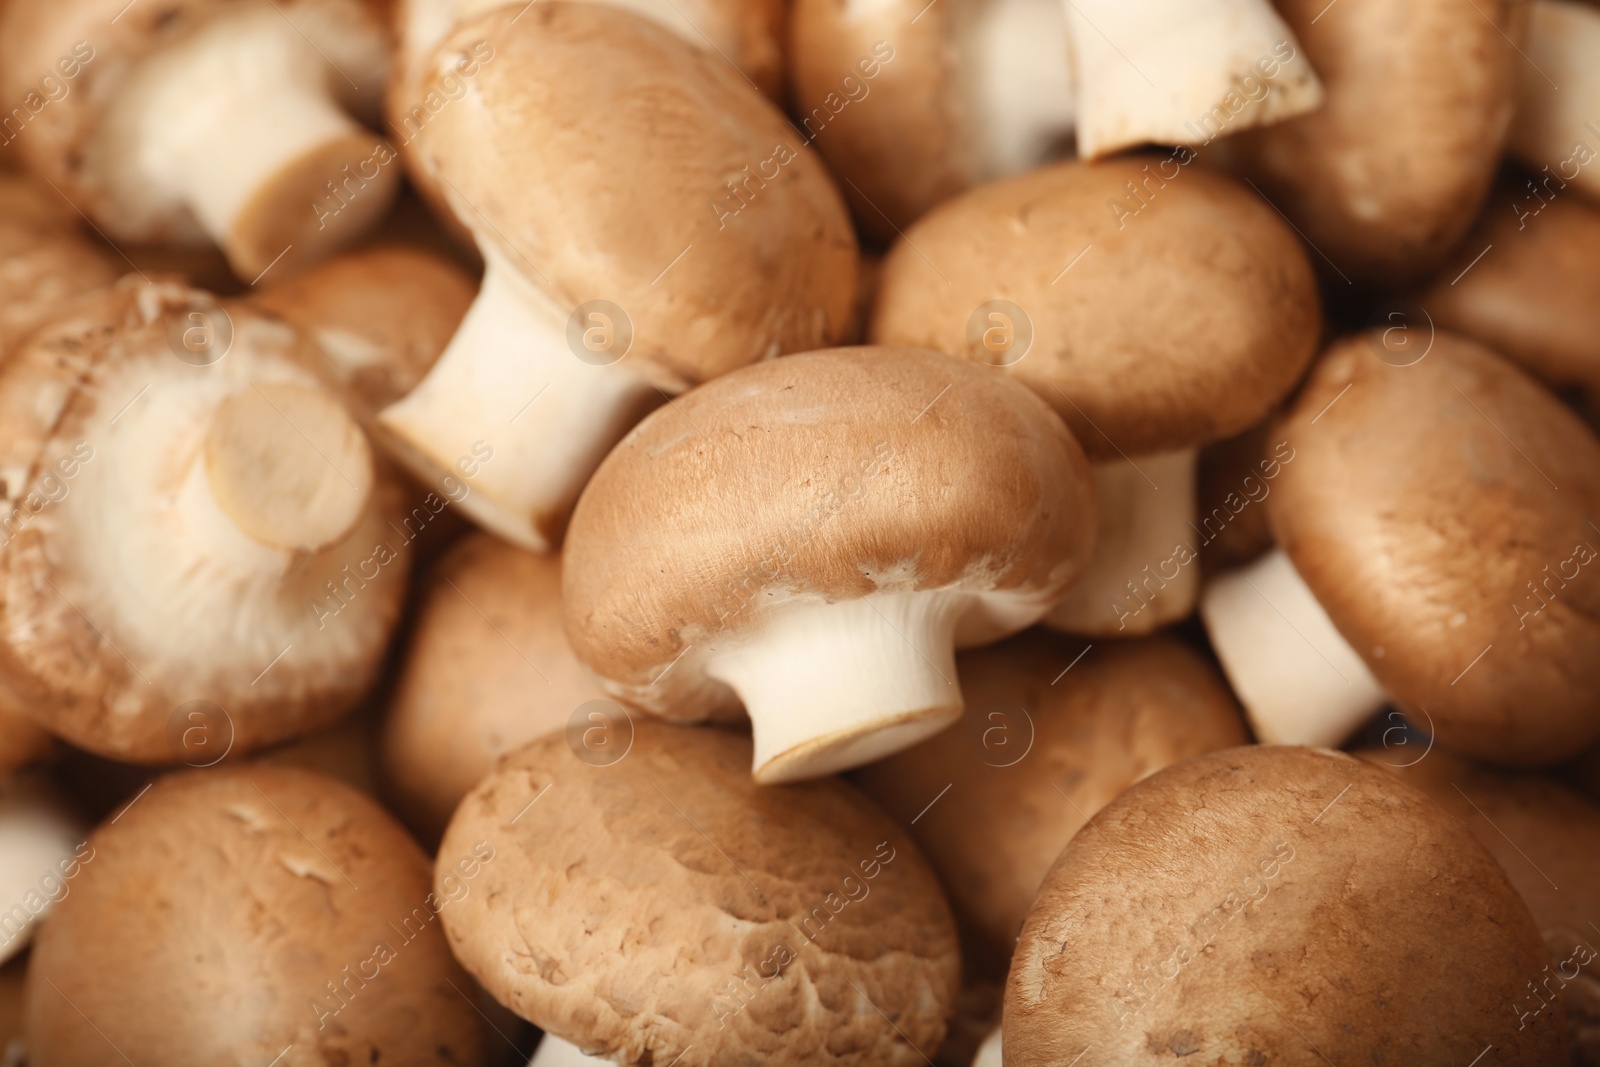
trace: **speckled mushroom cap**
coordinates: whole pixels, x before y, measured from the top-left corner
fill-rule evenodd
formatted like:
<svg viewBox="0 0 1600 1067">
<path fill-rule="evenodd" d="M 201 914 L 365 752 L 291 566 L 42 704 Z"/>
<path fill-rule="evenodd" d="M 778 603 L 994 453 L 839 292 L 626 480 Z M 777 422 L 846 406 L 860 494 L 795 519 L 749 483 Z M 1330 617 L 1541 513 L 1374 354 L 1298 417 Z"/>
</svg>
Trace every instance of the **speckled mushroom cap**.
<svg viewBox="0 0 1600 1067">
<path fill-rule="evenodd" d="M 1565 1061 L 1567 1042 L 1560 1009 L 1547 1011 L 1521 1028 L 1506 1007 L 1548 960 L 1537 926 L 1501 869 L 1459 821 L 1386 772 L 1337 752 L 1265 745 L 1208 754 L 1160 771 L 1113 801 L 1062 851 L 1025 925 L 1008 982 L 1003 1022 L 1005 1062 L 1012 1067 L 1065 1064 L 1092 1044 L 1099 1062 L 1156 1065 L 1197 1054 L 1196 1063 L 1282 1064 L 1343 1063 L 1490 1063 L 1546 1067 Z"/>
<path fill-rule="evenodd" d="M 382 732 L 382 764 L 391 797 L 404 817 L 427 840 L 438 840 L 462 796 L 491 770 L 496 760 L 538 737 L 565 727 L 583 704 L 604 698 L 598 685 L 572 651 L 562 623 L 559 558 L 536 555 L 479 532 L 466 537 L 427 575 L 416 611 L 414 627 Z"/>
<path fill-rule="evenodd" d="M 221 310 L 207 295 L 166 281 L 149 284 L 131 276 L 33 333 L 0 367 L 0 505 L 27 511 L 0 549 L 0 680 L 20 711 L 78 746 L 127 761 L 163 762 L 187 755 L 175 742 L 187 703 L 206 700 L 226 714 L 235 754 L 307 733 L 350 709 L 372 682 L 398 617 L 406 583 L 407 549 L 385 521 L 395 508 L 394 484 L 375 471 L 365 442 L 312 372 L 307 339 L 240 303 Z M 268 415 L 287 398 L 308 397 L 325 426 L 289 424 L 272 437 L 274 450 L 308 432 L 322 442 L 313 473 L 351 495 L 338 503 L 349 525 L 322 545 L 272 543 L 259 529 L 302 516 L 286 505 L 260 515 L 258 526 L 242 527 L 228 516 L 276 499 L 264 483 L 236 477 L 231 506 L 209 491 L 219 469 L 259 468 L 241 439 L 220 459 L 210 429 L 239 430 L 243 410 Z M 224 314 L 232 332 L 225 354 L 199 366 L 179 357 L 184 333 L 208 314 L 216 353 Z M 337 430 L 343 418 L 349 460 L 341 471 L 322 429 Z"/>
<path fill-rule="evenodd" d="M 1181 168 L 1165 157 L 1132 156 L 1093 163 L 1066 162 L 978 188 L 936 209 L 910 230 L 886 259 L 870 336 L 875 343 L 926 346 L 994 366 L 1028 385 L 1064 418 L 1093 460 L 1191 447 L 1238 432 L 1257 421 L 1296 381 L 1314 353 L 1321 321 L 1313 274 L 1293 232 L 1269 206 L 1222 174 Z M 1124 183 L 1156 182 L 1163 164 L 1178 172 L 1141 208 Z M 986 330 L 998 324 L 1012 330 L 1000 352 L 987 345 Z M 1106 206 L 1125 201 L 1123 215 Z"/>
<path fill-rule="evenodd" d="M 781 114 L 721 57 L 690 45 L 664 27 L 608 4 L 558 2 L 498 9 L 457 28 L 433 54 L 423 86 L 432 88 L 471 42 L 492 37 L 497 56 L 475 78 L 471 102 L 444 108 L 408 146 L 443 187 L 456 216 L 473 230 L 481 249 L 492 250 L 562 309 L 600 298 L 622 307 L 634 331 L 627 365 L 672 393 L 760 358 L 833 344 L 849 329 L 856 282 L 856 244 L 845 207 L 819 159 L 807 151 Z M 756 177 L 743 200 L 728 189 L 747 166 Z"/>
<path fill-rule="evenodd" d="M 78 297 L 112 283 L 122 272 L 111 258 L 72 232 L 27 215 L 0 207 L 0 295 L 0 358 L 25 335 Z"/>
<path fill-rule="evenodd" d="M 262 289 L 252 302 L 314 338 L 327 358 L 322 365 L 345 390 L 365 426 L 379 410 L 408 393 L 423 378 L 445 348 L 471 303 L 476 289 L 462 268 L 432 252 L 396 244 L 370 247 L 330 259 L 308 271 Z"/>
<path fill-rule="evenodd" d="M 1591 924 L 1600 912 L 1600 806 L 1551 779 L 1531 774 L 1514 774 L 1479 766 L 1437 749 L 1418 759 L 1409 746 L 1359 751 L 1359 757 L 1394 770 L 1399 777 L 1460 818 L 1500 864 L 1526 903 L 1543 934 L 1550 957 L 1549 969 L 1527 977 L 1534 988 L 1520 987 L 1512 1005 L 1516 1016 L 1541 1014 L 1552 993 L 1562 994 L 1574 1046 L 1573 1064 L 1590 1064 L 1600 1057 L 1600 984 L 1592 965 L 1600 955 L 1600 936 Z"/>
<path fill-rule="evenodd" d="M 949 910 L 929 869 L 905 834 L 855 790 L 836 779 L 765 789 L 749 781 L 750 741 L 722 730 L 677 728 L 640 719 L 625 757 L 605 767 L 579 761 L 559 734 L 534 743 L 507 759 L 464 800 L 444 838 L 440 856 L 455 856 L 482 838 L 497 852 L 468 897 L 442 916 L 456 956 L 497 999 L 544 1029 L 592 1053 L 627 1064 L 736 1065 L 914 1065 L 938 1045 L 955 1000 L 960 960 Z"/>
<path fill-rule="evenodd" d="M 1600 401 L 1600 354 L 1593 341 L 1600 333 L 1600 267 L 1592 253 L 1600 244 L 1600 211 L 1578 196 L 1558 196 L 1548 201 L 1528 190 L 1525 184 L 1504 181 L 1493 190 L 1482 215 L 1417 299 L 1437 326 L 1471 337 L 1515 362 L 1554 389 L 1576 389 Z"/>
<path fill-rule="evenodd" d="M 1266 503 L 1275 538 L 1333 623 L 1396 702 L 1426 709 L 1442 745 L 1495 762 L 1530 766 L 1570 757 L 1600 733 L 1600 584 L 1571 579 L 1600 555 L 1600 535 L 1590 524 L 1600 511 L 1600 442 L 1572 412 L 1513 365 L 1475 343 L 1441 331 L 1418 363 L 1395 367 L 1378 333 L 1339 341 L 1322 357 L 1276 433 L 1295 450 Z M 1562 585 L 1534 591 L 1552 573 Z"/>
<path fill-rule="evenodd" d="M 1241 712 L 1217 671 L 1186 646 L 1165 637 L 1090 646 L 1042 631 L 1031 631 L 1001 644 L 965 653 L 958 659 L 967 709 L 963 722 L 910 749 L 859 770 L 854 779 L 912 834 L 932 862 L 964 926 L 976 934 L 980 955 L 968 961 L 1003 976 L 1023 922 L 1048 869 L 1067 842 L 1112 798 L 1156 770 L 1194 755 L 1248 743 Z"/>
<path fill-rule="evenodd" d="M 1531 4 L 1516 0 L 1460 5 L 1448 0 L 1428 0 L 1398 8 L 1381 0 L 1359 0 L 1328 9 L 1324 0 L 1279 0 L 1277 5 L 1321 79 L 1327 96 L 1321 109 L 1273 126 L 1246 131 L 1218 146 L 1295 223 L 1310 244 L 1331 262 L 1316 264 L 1336 276 L 1387 282 L 1415 278 L 1436 267 L 1469 227 L 1492 183 L 1515 107 Z"/>
<path fill-rule="evenodd" d="M 273 0 L 270 5 L 224 0 L 171 0 L 158 5 L 126 4 L 126 0 L 66 0 L 51 4 L 13 3 L 0 10 L 0 80 L 5 99 L 20 101 L 29 94 L 39 95 L 41 76 L 53 77 L 61 92 L 32 116 L 18 147 L 30 170 L 55 184 L 65 196 L 119 240 L 189 242 L 205 239 L 203 230 L 181 202 L 151 203 L 127 174 L 115 172 L 107 161 L 127 148 L 116 139 L 120 131 L 105 129 L 103 121 L 140 65 L 164 49 L 193 36 L 214 20 L 253 8 L 280 15 L 345 75 L 331 77 L 328 85 L 346 107 L 376 120 L 388 63 L 390 0 Z M 305 204 L 304 219 L 308 224 L 317 222 L 312 204 Z"/>
<path fill-rule="evenodd" d="M 326 1064 L 477 1065 L 486 1052 L 479 1015 L 463 994 L 471 989 L 442 936 L 440 913 L 460 906 L 430 886 L 428 859 L 392 818 L 370 799 L 331 778 L 290 768 L 245 765 L 236 769 L 181 773 L 163 778 L 90 836 L 91 850 L 34 946 L 27 1002 L 30 1062 L 45 1067 L 105 1062 L 109 1043 L 134 1063 L 184 1065 L 237 1063 Z"/>
<path fill-rule="evenodd" d="M 604 461 L 576 508 L 565 552 L 563 596 L 572 646 L 612 694 L 671 719 L 700 719 L 732 704 L 731 690 L 705 673 L 708 659 L 759 628 L 768 615 L 797 603 L 839 604 L 878 594 L 950 592 L 1004 598 L 1022 613 L 1009 620 L 975 609 L 957 626 L 957 644 L 985 644 L 1034 621 L 1081 571 L 1093 549 L 1095 497 L 1082 451 L 1046 406 L 1026 390 L 968 361 L 912 349 L 870 346 L 817 352 L 758 364 L 710 383 L 646 418 Z"/>
</svg>

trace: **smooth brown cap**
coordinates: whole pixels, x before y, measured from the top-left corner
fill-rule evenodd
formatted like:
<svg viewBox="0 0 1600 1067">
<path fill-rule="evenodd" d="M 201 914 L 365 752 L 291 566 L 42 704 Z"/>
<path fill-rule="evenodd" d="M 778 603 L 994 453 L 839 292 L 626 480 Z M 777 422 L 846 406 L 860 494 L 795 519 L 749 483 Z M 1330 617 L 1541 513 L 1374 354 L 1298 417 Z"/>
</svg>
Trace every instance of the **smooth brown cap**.
<svg viewBox="0 0 1600 1067">
<path fill-rule="evenodd" d="M 1541 185 L 1537 194 L 1522 182 L 1505 181 L 1495 187 L 1480 218 L 1417 299 L 1436 326 L 1473 338 L 1509 358 L 1554 389 L 1574 389 L 1600 400 L 1600 256 L 1600 211 L 1575 194 L 1553 195 Z"/>
<path fill-rule="evenodd" d="M 1066 162 L 981 187 L 936 209 L 909 231 L 886 258 L 870 337 L 875 343 L 927 346 L 1001 369 L 1032 388 L 1067 422 L 1092 459 L 1105 460 L 1194 446 L 1239 432 L 1257 421 L 1291 388 L 1313 355 L 1321 323 L 1315 279 L 1292 230 L 1251 192 L 1225 176 L 1158 157 L 1137 155 L 1092 163 Z M 1141 209 L 1127 182 L 1150 190 Z"/>
<path fill-rule="evenodd" d="M 481 838 L 496 850 L 468 897 L 443 915 L 453 950 L 485 988 L 523 1017 L 591 1053 L 633 1064 L 804 1064 L 915 1065 L 938 1045 L 957 994 L 959 958 L 953 921 L 932 874 L 906 835 L 854 789 L 835 779 L 763 788 L 750 781 L 751 745 L 747 738 L 710 728 L 680 728 L 642 720 L 634 723 L 631 747 L 620 760 L 600 767 L 578 759 L 560 734 L 534 743 L 507 759 L 464 800 L 443 840 L 440 857 L 461 855 Z"/>
<path fill-rule="evenodd" d="M 771 596 L 745 600 L 746 586 L 835 602 L 875 592 L 960 589 L 1057 596 L 1082 571 L 1092 551 L 1097 509 L 1087 463 L 1065 426 L 1031 392 L 970 362 L 914 349 L 873 346 L 816 352 L 754 365 L 710 383 L 648 416 L 603 462 L 577 505 L 565 547 L 563 592 L 572 647 L 601 677 L 630 686 L 653 685 L 662 714 L 703 718 L 723 699 L 687 662 L 664 676 L 661 669 L 692 645 L 757 625 Z"/>
<path fill-rule="evenodd" d="M 252 302 L 286 321 L 316 341 L 327 358 L 322 364 L 329 376 L 343 386 L 365 425 L 378 411 L 409 393 L 422 379 L 446 347 L 476 295 L 475 283 L 458 265 L 434 253 L 397 244 L 376 246 L 345 254 L 260 291 Z"/>
<path fill-rule="evenodd" d="M 560 594 L 560 558 L 533 554 L 480 532 L 459 542 L 424 580 L 411 637 L 382 734 L 382 763 L 389 794 L 404 818 L 427 841 L 437 841 L 462 797 L 493 768 L 495 761 L 538 737 L 564 728 L 584 704 L 604 698 L 598 685 L 573 652 L 564 631 Z"/>
<path fill-rule="evenodd" d="M 69 230 L 38 220 L 31 211 L 26 215 L 0 210 L 0 305 L 0 359 L 30 332 L 78 298 L 110 284 L 122 273 L 111 258 Z"/>
<path fill-rule="evenodd" d="M 479 1015 L 463 994 L 470 984 L 449 952 L 439 921 L 445 898 L 430 893 L 429 860 L 391 817 L 369 798 L 329 778 L 289 767 L 249 766 L 165 776 L 90 837 L 64 897 L 57 903 L 33 950 L 27 1005 L 30 1063 L 45 1067 L 107 1063 L 111 1045 L 138 1064 L 268 1063 L 292 1046 L 285 1063 L 475 1065 L 487 1054 Z"/>
<path fill-rule="evenodd" d="M 1277 6 L 1321 80 L 1326 94 L 1321 109 L 1275 125 L 1246 131 L 1217 146 L 1295 224 L 1318 254 L 1317 265 L 1336 277 L 1391 282 L 1415 278 L 1435 268 L 1471 225 L 1494 178 L 1515 106 L 1517 86 L 1527 60 L 1523 52 L 1531 4 L 1521 0 L 1458 4 L 1450 0 L 1421 0 L 1398 8 L 1384 0 L 1342 0 L 1331 9 L 1324 0 L 1278 0 Z"/>
<path fill-rule="evenodd" d="M 1586 580 L 1587 568 L 1600 567 L 1600 533 L 1591 524 L 1600 513 L 1600 441 L 1572 412 L 1518 368 L 1475 343 L 1442 331 L 1400 352 L 1386 346 L 1387 333 L 1377 331 L 1339 341 L 1322 357 L 1274 436 L 1287 440 L 1295 458 L 1284 466 L 1266 503 L 1275 537 L 1334 624 L 1396 703 L 1426 710 L 1444 746 L 1499 763 L 1534 765 L 1570 757 L 1600 734 L 1600 582 Z"/>
<path fill-rule="evenodd" d="M 1241 712 L 1217 670 L 1186 646 L 1165 637 L 1093 646 L 1035 629 L 997 646 L 965 653 L 957 658 L 966 710 L 961 723 L 912 748 L 856 771 L 855 780 L 912 834 L 932 862 L 964 927 L 976 935 L 980 973 L 1005 974 L 1018 933 L 1048 869 L 1069 840 L 1109 801 L 1152 772 L 1196 754 L 1248 743 Z"/>
<path fill-rule="evenodd" d="M 672 393 L 761 358 L 835 344 L 850 328 L 857 269 L 856 240 L 842 201 L 824 167 L 773 106 L 721 57 L 692 46 L 664 27 L 608 4 L 555 2 L 498 9 L 460 27 L 434 53 L 424 85 L 430 87 L 470 43 L 492 37 L 497 55 L 476 76 L 471 104 L 446 107 L 431 119 L 409 147 L 440 183 L 456 213 L 477 237 L 565 312 L 589 301 L 606 299 L 621 308 L 634 331 L 627 365 Z"/>
<path fill-rule="evenodd" d="M 1102 1063 L 1158 1065 L 1193 1055 L 1196 1063 L 1263 1064 L 1359 1063 L 1551 1065 L 1567 1061 L 1564 1018 L 1556 1007 L 1519 1026 L 1508 1005 L 1548 959 L 1538 928 L 1498 865 L 1459 821 L 1386 772 L 1338 752 L 1260 745 L 1200 756 L 1157 773 L 1110 802 L 1061 854 L 1028 917 L 1009 979 L 1004 1014 L 1004 1049 L 1008 1067 L 1066 1064 L 1090 1044 Z"/>
<path fill-rule="evenodd" d="M 894 0 L 866 5 L 843 0 L 796 0 L 790 14 L 790 82 L 797 127 L 826 157 L 863 228 L 888 241 L 927 211 L 979 181 L 980 160 L 973 146 L 980 135 L 965 104 L 954 37 L 959 21 L 951 3 L 928 5 L 925 0 Z"/>
</svg>

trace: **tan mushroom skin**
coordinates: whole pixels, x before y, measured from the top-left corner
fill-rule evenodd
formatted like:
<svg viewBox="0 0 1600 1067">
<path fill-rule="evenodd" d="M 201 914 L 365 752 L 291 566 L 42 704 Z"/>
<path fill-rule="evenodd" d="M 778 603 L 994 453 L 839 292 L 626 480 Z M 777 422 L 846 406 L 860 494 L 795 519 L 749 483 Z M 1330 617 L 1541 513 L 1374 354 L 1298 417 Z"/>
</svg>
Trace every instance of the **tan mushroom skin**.
<svg viewBox="0 0 1600 1067">
<path fill-rule="evenodd" d="M 1336 752 L 1268 746 L 1212 753 L 1166 768 L 1123 794 L 1095 816 L 1096 831 L 1075 836 L 1053 867 L 1024 928 L 1007 987 L 1003 1043 L 1008 1067 L 1057 1067 L 1093 1045 L 1104 1063 L 1158 1065 L 1193 1055 L 1199 1063 L 1469 1063 L 1491 1045 L 1500 1064 L 1546 1067 L 1566 1061 L 1565 1021 L 1557 1008 L 1521 1026 L 1507 1006 L 1548 961 L 1538 927 L 1497 864 L 1460 822 L 1386 772 Z"/>
<path fill-rule="evenodd" d="M 464 800 L 443 840 L 440 856 L 454 856 L 481 837 L 496 849 L 469 897 L 443 915 L 452 947 L 471 973 L 503 1004 L 580 1049 L 619 1063 L 744 1064 L 910 1067 L 938 1044 L 955 997 L 960 965 L 954 925 L 932 875 L 908 838 L 855 790 L 835 780 L 764 789 L 749 780 L 750 741 L 720 730 L 679 728 L 639 719 L 628 755 L 611 766 L 593 766 L 576 758 L 560 734 L 536 742 L 507 759 Z"/>
</svg>

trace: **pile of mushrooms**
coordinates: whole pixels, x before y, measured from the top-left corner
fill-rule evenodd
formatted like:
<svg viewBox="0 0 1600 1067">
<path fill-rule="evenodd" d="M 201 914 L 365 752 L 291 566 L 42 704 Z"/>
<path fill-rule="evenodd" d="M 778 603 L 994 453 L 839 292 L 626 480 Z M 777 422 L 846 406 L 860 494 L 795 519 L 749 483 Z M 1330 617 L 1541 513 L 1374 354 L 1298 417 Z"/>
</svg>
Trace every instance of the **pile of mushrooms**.
<svg viewBox="0 0 1600 1067">
<path fill-rule="evenodd" d="M 1393 1064 L 1529 1067 L 1600 1065 L 1600 9 L 1585 0 L 1186 0 L 0 0 L 0 1067 L 1114 1067 Z"/>
</svg>

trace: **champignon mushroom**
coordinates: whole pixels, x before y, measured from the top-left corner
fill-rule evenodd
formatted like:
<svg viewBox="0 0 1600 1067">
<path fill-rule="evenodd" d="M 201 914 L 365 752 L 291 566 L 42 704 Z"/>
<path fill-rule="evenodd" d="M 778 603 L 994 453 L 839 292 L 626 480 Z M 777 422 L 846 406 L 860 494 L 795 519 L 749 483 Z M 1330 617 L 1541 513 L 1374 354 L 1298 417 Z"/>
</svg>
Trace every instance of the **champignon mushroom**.
<svg viewBox="0 0 1600 1067">
<path fill-rule="evenodd" d="M 397 244 L 374 246 L 330 259 L 320 266 L 262 289 L 252 303 L 274 314 L 316 340 L 326 359 L 322 365 L 346 392 L 352 409 L 365 428 L 381 409 L 405 396 L 422 380 L 444 350 L 473 301 L 473 283 L 460 267 L 433 253 Z"/>
<path fill-rule="evenodd" d="M 578 505 L 562 567 L 568 637 L 608 693 L 632 705 L 678 721 L 700 720 L 744 703 L 754 729 L 754 776 L 768 783 L 822 775 L 879 758 L 937 732 L 961 714 L 953 648 L 989 643 L 1036 622 L 1081 571 L 1092 549 L 1096 505 L 1087 463 L 1065 426 L 1030 391 L 971 363 L 909 348 L 866 347 L 825 351 L 756 364 L 710 383 L 648 417 L 607 457 Z"/>
<path fill-rule="evenodd" d="M 455 955 L 502 1004 L 587 1054 L 629 1063 L 819 1065 L 920 1065 L 941 1038 L 956 994 L 960 959 L 953 922 L 937 883 L 909 839 L 855 790 L 835 779 L 767 790 L 749 780 L 750 740 L 713 728 L 686 729 L 640 720 L 624 759 L 602 767 L 576 757 L 559 733 L 535 742 L 505 760 L 462 801 L 440 846 L 439 884 L 454 872 L 449 860 L 485 840 L 496 852 L 469 896 L 442 916 Z"/>
<path fill-rule="evenodd" d="M 1194 537 L 1196 448 L 1252 426 L 1290 389 L 1314 354 L 1321 318 L 1313 273 L 1294 234 L 1267 205 L 1226 177 L 1177 163 L 1193 155 L 1059 164 L 983 187 L 938 208 L 910 230 L 887 258 L 870 336 L 875 343 L 928 346 L 985 364 L 1028 385 L 1066 421 L 1091 458 L 1101 504 L 1097 554 L 1087 573 L 1050 616 L 1050 625 L 1084 634 L 1145 633 L 1190 614 L 1199 588 L 1198 547 Z"/>
<path fill-rule="evenodd" d="M 1535 172 L 1548 191 L 1564 190 L 1569 181 L 1578 192 L 1600 199 L 1600 168 L 1593 165 L 1600 156 L 1600 127 L 1594 105 L 1600 101 L 1600 14 L 1592 5 L 1561 0 L 1539 0 L 1527 5 L 1532 11 L 1524 61 L 1519 67 L 1520 84 L 1508 151 Z"/>
<path fill-rule="evenodd" d="M 1590 524 L 1600 512 L 1600 443 L 1573 413 L 1516 367 L 1473 342 L 1440 331 L 1423 351 L 1393 352 L 1381 330 L 1339 341 L 1322 358 L 1274 434 L 1292 450 L 1266 503 L 1277 549 L 1248 567 L 1218 577 L 1206 587 L 1201 611 L 1219 657 L 1263 742 L 1334 744 L 1343 741 L 1388 698 L 1430 725 L 1442 745 L 1501 764 L 1536 765 L 1572 756 L 1600 733 L 1600 585 L 1582 572 L 1600 558 L 1600 533 Z"/>
<path fill-rule="evenodd" d="M 1247 131 L 1225 143 L 1224 152 L 1294 223 L 1336 279 L 1390 282 L 1414 279 L 1434 269 L 1470 226 L 1490 187 L 1510 125 L 1521 71 L 1530 4 L 1511 2 L 1477 5 L 1444 0 L 1419 0 L 1398 11 L 1385 0 L 1278 0 L 1277 4 L 1327 91 L 1322 108 L 1277 125 Z"/>
<path fill-rule="evenodd" d="M 1219 673 L 1187 647 L 1164 637 L 1098 647 L 1034 631 L 1002 644 L 958 657 L 966 709 L 964 723 L 856 773 L 863 790 L 906 827 L 933 864 L 974 947 L 965 953 L 970 974 L 1004 976 L 1023 922 L 1048 869 L 1067 842 L 1111 799 L 1155 770 L 1195 755 L 1248 742 L 1240 712 Z"/>
<path fill-rule="evenodd" d="M 198 290 L 129 278 L 34 333 L 0 368 L 0 474 L 7 510 L 21 501 L 21 516 L 0 548 L 0 681 L 19 708 L 57 735 L 98 753 L 144 763 L 185 758 L 191 721 L 200 721 L 207 739 L 241 753 L 313 730 L 347 711 L 370 685 L 400 610 L 408 552 L 385 521 L 394 510 L 392 485 L 375 467 L 367 441 L 336 398 L 310 370 L 309 340 L 241 304 L 220 307 Z"/>
<path fill-rule="evenodd" d="M 1531 911 L 1550 954 L 1550 962 L 1516 988 L 1510 1010 L 1519 1020 L 1542 1015 L 1557 998 L 1564 1002 L 1573 1041 L 1574 1067 L 1600 1062 L 1600 979 L 1595 975 L 1600 937 L 1593 924 L 1600 915 L 1600 807 L 1557 782 L 1537 775 L 1508 773 L 1474 765 L 1442 751 L 1429 751 L 1421 759 L 1397 748 L 1364 750 L 1357 755 L 1392 771 L 1463 821 L 1477 840 L 1495 857 Z"/>
<path fill-rule="evenodd" d="M 514 543 L 540 551 L 552 548 L 585 481 L 615 441 L 661 398 L 758 359 L 830 344 L 849 330 L 856 283 L 856 243 L 842 202 L 818 159 L 802 151 L 780 113 L 721 58 L 696 49 L 653 22 L 605 4 L 561 2 L 494 10 L 456 29 L 433 55 L 424 84 L 436 85 L 470 43 L 492 37 L 498 60 L 479 69 L 472 106 L 449 107 L 433 117 L 409 148 L 445 191 L 455 214 L 472 229 L 488 264 L 482 290 L 449 347 L 421 386 L 379 416 L 396 454 L 428 481 L 482 445 L 494 451 L 463 507 L 479 523 Z"/>
<path fill-rule="evenodd" d="M 427 1064 L 479 1064 L 486 1053 L 479 1014 L 466 995 L 466 977 L 451 956 L 439 921 L 479 887 L 494 853 L 467 851 L 479 875 L 431 892 L 428 858 L 387 813 L 368 797 L 330 778 L 290 767 L 250 766 L 166 775 L 91 835 L 92 852 L 36 941 L 27 1000 L 30 1063 L 43 1067 L 105 1063 L 111 1045 L 132 1063 L 181 1065 L 270 1063 Z"/>
<path fill-rule="evenodd" d="M 125 6 L 125 0 L 62 0 L 56 3 L 9 3 L 0 22 L 0 66 L 7 101 L 38 95 L 41 71 L 61 89 L 32 115 L 18 145 L 32 170 L 58 187 L 114 240 L 193 243 L 210 239 L 221 246 L 239 277 L 252 280 L 273 266 L 308 262 L 358 235 L 384 214 L 398 185 L 395 150 L 356 120 L 376 120 L 389 63 L 385 5 L 354 0 L 288 0 L 278 3 L 177 0 L 166 4 Z"/>
<path fill-rule="evenodd" d="M 1493 1046 L 1492 1063 L 1544 1067 L 1564 1061 L 1568 1046 L 1559 1006 L 1521 1025 L 1506 1008 L 1549 958 L 1532 917 L 1498 865 L 1460 822 L 1387 773 L 1341 753 L 1269 745 L 1203 755 L 1158 772 L 1113 801 L 1062 852 L 1027 919 L 1008 981 L 1002 1031 L 1008 1067 L 1063 1065 L 1092 1045 L 1098 1062 L 1150 1066 L 1197 1054 L 1197 1062 L 1255 1064 L 1366 1063 L 1467 1064 Z"/>
<path fill-rule="evenodd" d="M 1199 145 L 1260 123 L 1276 121 L 1318 106 L 1322 90 L 1287 29 L 1266 0 L 1209 0 L 1160 10 L 1126 9 L 1116 3 L 1050 0 L 958 0 L 936 5 L 914 0 L 855 5 L 826 0 L 798 0 L 791 16 L 793 94 L 802 129 L 842 177 L 862 225 L 888 239 L 935 205 L 979 183 L 1024 171 L 1070 150 L 1069 136 L 1076 127 L 1078 154 L 1091 158 L 1147 142 Z"/>
<path fill-rule="evenodd" d="M 1432 324 L 1471 337 L 1517 363 L 1554 390 L 1577 393 L 1592 411 L 1600 411 L 1600 353 L 1593 340 L 1600 335 L 1600 264 L 1593 253 L 1600 245 L 1600 210 L 1543 179 L 1523 176 L 1520 182 L 1505 181 L 1496 187 L 1477 223 L 1416 300 Z"/>
<path fill-rule="evenodd" d="M 382 766 L 396 808 L 425 841 L 437 841 L 462 797 L 504 756 L 536 738 L 565 727 L 574 717 L 587 724 L 581 707 L 605 695 L 571 649 L 563 628 L 559 559 L 537 556 L 482 533 L 466 537 L 427 575 L 416 611 L 414 627 L 382 732 Z"/>
<path fill-rule="evenodd" d="M 32 330 L 78 298 L 112 283 L 121 272 L 110 258 L 71 231 L 41 219 L 20 204 L 17 211 L 0 206 L 0 362 L 9 350 Z"/>
<path fill-rule="evenodd" d="M 78 874 L 80 861 L 86 861 L 86 849 L 83 844 L 85 828 L 76 814 L 46 779 L 36 773 L 12 776 L 0 784 L 0 908 L 0 962 L 7 961 L 27 946 L 40 922 L 70 890 L 69 882 Z"/>
</svg>

